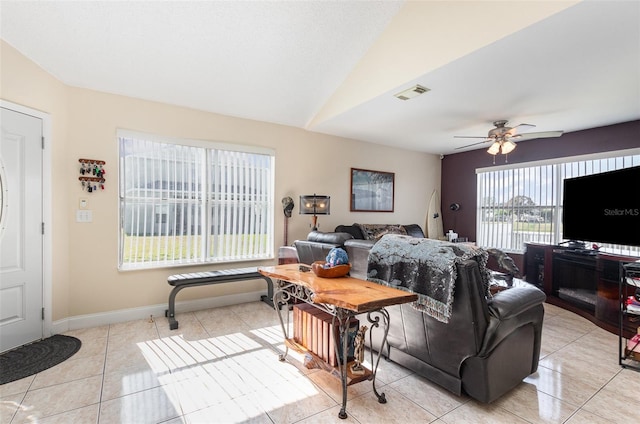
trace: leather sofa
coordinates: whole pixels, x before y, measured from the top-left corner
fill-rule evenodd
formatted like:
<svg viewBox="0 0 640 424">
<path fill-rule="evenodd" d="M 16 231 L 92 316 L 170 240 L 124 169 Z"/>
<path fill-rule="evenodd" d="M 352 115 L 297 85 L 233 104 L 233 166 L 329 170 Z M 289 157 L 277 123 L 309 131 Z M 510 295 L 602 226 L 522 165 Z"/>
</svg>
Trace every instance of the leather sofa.
<svg viewBox="0 0 640 424">
<path fill-rule="evenodd" d="M 365 225 L 355 224 L 351 225 L 338 225 L 333 232 L 310 231 L 306 240 L 296 240 L 293 244 L 297 252 L 299 263 L 311 264 L 315 261 L 323 261 L 331 249 L 335 247 L 340 247 L 352 252 L 355 256 L 349 256 L 352 267 L 352 272 L 366 273 L 366 263 L 368 251 L 379 237 L 390 232 L 409 235 L 415 237 L 426 237 L 418 224 L 400 225 L 389 225 L 385 224 L 373 225 Z M 363 270 L 361 264 L 365 265 Z M 365 228 L 369 229 L 368 233 Z"/>
<path fill-rule="evenodd" d="M 484 292 L 478 263 L 472 259 L 457 265 L 457 275 L 451 317 L 448 323 L 441 322 L 407 304 L 387 308 L 390 318 L 390 325 L 386 347 L 382 351 L 384 356 L 458 395 L 466 394 L 481 402 L 490 403 L 519 384 L 523 379 L 537 370 L 540 352 L 545 296 L 542 291 L 533 286 L 514 287 L 489 296 Z M 367 279 L 367 260 L 368 252 L 376 241 L 354 238 L 353 234 L 339 226 L 334 233 L 309 234 L 308 240 L 294 242 L 301 263 L 310 263 L 316 260 L 323 260 L 329 250 L 337 246 L 345 248 L 350 258 L 352 278 Z M 373 349 L 379 349 L 382 338 L 382 330 L 373 330 Z M 361 322 L 366 323 L 366 317 L 361 317 Z"/>
</svg>

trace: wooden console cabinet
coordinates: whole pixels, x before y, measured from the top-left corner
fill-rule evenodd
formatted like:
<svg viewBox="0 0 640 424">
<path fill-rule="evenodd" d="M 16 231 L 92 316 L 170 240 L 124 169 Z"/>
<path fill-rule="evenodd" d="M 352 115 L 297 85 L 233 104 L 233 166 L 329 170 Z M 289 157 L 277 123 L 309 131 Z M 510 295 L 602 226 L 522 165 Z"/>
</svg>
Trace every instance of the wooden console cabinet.
<svg viewBox="0 0 640 424">
<path fill-rule="evenodd" d="M 634 258 L 591 251 L 582 251 L 561 246 L 532 243 L 525 243 L 526 248 L 524 256 L 524 278 L 527 282 L 536 285 L 546 293 L 548 302 L 572 311 L 590 320 L 600 327 L 617 335 L 619 320 L 619 308 L 618 289 L 620 264 L 638 259 Z"/>
<path fill-rule="evenodd" d="M 549 245 L 533 243 L 526 243 L 524 259 L 524 274 L 523 278 L 529 283 L 536 285 L 544 291 L 549 296 L 552 292 L 552 275 L 553 270 L 552 263 L 552 256 L 553 246 Z"/>
</svg>

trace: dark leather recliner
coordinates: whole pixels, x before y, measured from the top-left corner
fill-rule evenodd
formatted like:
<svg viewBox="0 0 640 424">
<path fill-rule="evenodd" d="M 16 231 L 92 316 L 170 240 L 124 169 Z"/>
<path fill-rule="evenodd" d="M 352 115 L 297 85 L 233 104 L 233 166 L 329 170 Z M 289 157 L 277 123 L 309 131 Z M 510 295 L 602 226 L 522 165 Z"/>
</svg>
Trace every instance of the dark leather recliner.
<svg viewBox="0 0 640 424">
<path fill-rule="evenodd" d="M 534 286 L 516 287 L 501 291 L 488 299 L 483 291 L 478 262 L 471 260 L 458 264 L 452 314 L 448 323 L 443 323 L 414 308 L 409 304 L 389 307 L 390 325 L 387 342 L 388 346 L 383 349 L 383 354 L 393 361 L 412 370 L 420 375 L 458 395 L 465 393 L 473 398 L 486 403 L 492 402 L 517 385 L 526 377 L 537 370 L 540 353 L 545 294 Z M 352 264 L 351 277 L 366 279 L 368 251 L 375 242 L 346 238 L 343 243 Z M 374 350 L 379 348 L 383 332 L 375 329 L 372 333 Z M 367 322 L 365 317 L 360 317 L 363 324 Z M 302 245 L 295 244 L 297 250 Z M 303 249 L 312 247 L 307 244 Z"/>
<path fill-rule="evenodd" d="M 540 353 L 545 294 L 535 287 L 516 287 L 499 292 L 488 300 L 482 290 L 481 278 L 477 262 L 471 260 L 458 265 L 452 314 L 448 323 L 443 323 L 414 308 L 409 304 L 389 307 L 390 323 L 387 348 L 382 353 L 391 360 L 412 370 L 458 395 L 465 393 L 482 402 L 492 402 L 517 385 L 525 378 L 537 370 Z M 373 331 L 373 347 L 377 349 L 381 341 L 381 331 Z M 365 276 L 351 275 L 357 278 Z"/>
</svg>

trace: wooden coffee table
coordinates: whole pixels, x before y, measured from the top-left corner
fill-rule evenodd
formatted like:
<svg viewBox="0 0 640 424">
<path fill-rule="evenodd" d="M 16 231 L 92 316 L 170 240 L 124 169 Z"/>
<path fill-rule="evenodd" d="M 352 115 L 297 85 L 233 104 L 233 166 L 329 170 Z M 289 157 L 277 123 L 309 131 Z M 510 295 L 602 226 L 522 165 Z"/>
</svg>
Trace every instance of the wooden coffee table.
<svg viewBox="0 0 640 424">
<path fill-rule="evenodd" d="M 389 326 L 389 315 L 385 307 L 411 302 L 417 300 L 416 294 L 371 282 L 348 277 L 334 278 L 322 278 L 315 275 L 308 266 L 297 264 L 287 264 L 268 267 L 259 267 L 258 270 L 261 274 L 276 280 L 273 298 L 274 307 L 278 313 L 285 339 L 285 353 L 279 356 L 281 361 L 285 360 L 289 347 L 302 349 L 289 335 L 288 328 L 289 313 L 287 313 L 287 323 L 283 320 L 282 309 L 288 310 L 288 304 L 295 299 L 312 305 L 333 315 L 334 324 L 339 329 L 343 355 L 337 370 L 342 384 L 342 405 L 339 415 L 342 419 L 346 418 L 347 385 L 366 379 L 372 380 L 373 390 L 380 403 L 386 403 L 385 393 L 378 393 L 375 384 L 375 377 L 381 354 L 385 345 Z M 375 361 L 371 349 L 371 363 L 373 368 L 366 373 L 364 378 L 358 378 L 351 374 L 347 356 L 347 334 L 350 320 L 353 316 L 365 313 L 370 324 L 369 332 L 382 325 L 384 336 Z M 339 356 L 337 343 L 335 355 Z"/>
</svg>

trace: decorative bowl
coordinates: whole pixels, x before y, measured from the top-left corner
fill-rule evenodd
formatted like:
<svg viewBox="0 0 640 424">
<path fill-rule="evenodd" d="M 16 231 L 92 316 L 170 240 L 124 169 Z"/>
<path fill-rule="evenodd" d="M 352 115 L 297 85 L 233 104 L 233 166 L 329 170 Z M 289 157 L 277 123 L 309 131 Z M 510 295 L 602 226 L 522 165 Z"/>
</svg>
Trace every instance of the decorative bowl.
<svg viewBox="0 0 640 424">
<path fill-rule="evenodd" d="M 350 271 L 351 265 L 349 264 L 343 264 L 328 268 L 323 268 L 323 265 L 327 262 L 323 261 L 317 261 L 312 264 L 312 269 L 315 274 L 319 277 L 328 278 L 333 278 L 342 277 L 346 275 Z"/>
</svg>

